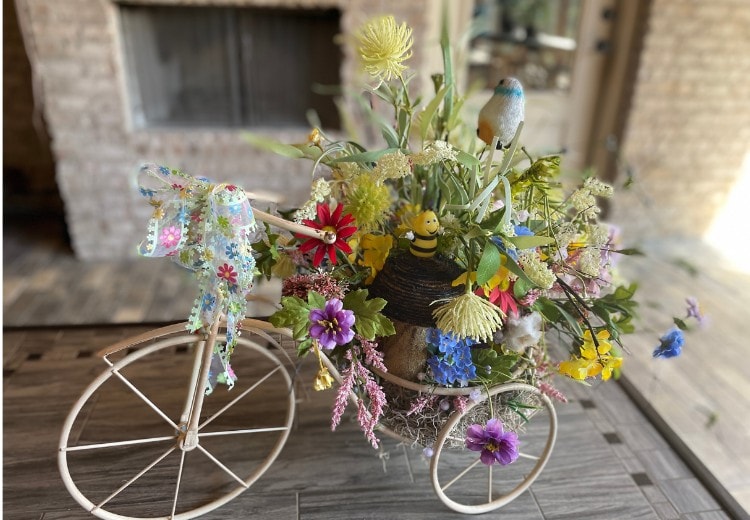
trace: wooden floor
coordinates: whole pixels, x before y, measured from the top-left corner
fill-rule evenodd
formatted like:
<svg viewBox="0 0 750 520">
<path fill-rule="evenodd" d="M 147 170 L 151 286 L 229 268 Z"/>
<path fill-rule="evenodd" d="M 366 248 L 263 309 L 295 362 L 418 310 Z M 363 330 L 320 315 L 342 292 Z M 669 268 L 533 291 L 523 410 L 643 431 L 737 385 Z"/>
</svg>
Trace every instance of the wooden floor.
<svg viewBox="0 0 750 520">
<path fill-rule="evenodd" d="M 565 388 L 572 402 L 557 408 L 560 424 L 558 440 L 548 466 L 529 490 L 500 511 L 485 517 L 512 519 L 725 519 L 730 518 L 616 383 L 592 390 L 572 383 Z M 299 372 L 297 424 L 277 461 L 252 488 L 206 518 L 352 519 L 429 518 L 437 520 L 458 517 L 440 502 L 431 488 L 427 462 L 420 449 L 411 449 L 385 438 L 381 452 L 370 448 L 349 416 L 335 433 L 328 426 L 333 393 L 307 391 L 311 374 L 307 366 Z M 100 347 L 145 330 L 141 327 L 107 327 L 20 329 L 4 332 L 4 519 L 82 519 L 88 516 L 65 491 L 56 466 L 58 439 L 67 412 L 84 388 L 106 366 L 91 353 Z M 119 440 L 123 430 L 113 428 L 115 424 L 138 425 L 139 436 L 158 435 L 154 428 L 162 423 L 152 410 L 129 394 L 125 386 L 115 381 L 104 398 L 82 411 L 82 422 L 72 429 L 81 442 Z M 91 493 L 101 498 L 105 479 L 123 482 L 156 456 L 145 451 L 98 453 L 96 463 L 80 476 Z M 181 394 L 180 366 L 189 362 L 189 351 L 170 352 L 168 371 L 158 359 L 133 372 L 153 385 L 147 392 L 165 411 L 171 396 Z M 151 508 L 169 501 L 174 489 L 174 468 L 166 465 L 148 486 L 122 502 L 121 508 Z M 240 442 L 217 449 L 219 459 L 233 467 L 255 451 Z M 248 427 L 280 420 L 269 416 L 268 407 L 251 408 L 243 417 Z M 252 384 L 256 364 L 238 358 L 235 365 L 241 384 Z M 219 389 L 206 399 L 214 408 L 236 393 Z M 190 475 L 193 480 L 183 485 L 213 485 L 209 472 Z M 82 462 L 69 454 L 70 469 Z"/>
<path fill-rule="evenodd" d="M 666 243 L 646 245 L 659 255 L 629 261 L 626 270 L 644 280 L 642 296 L 645 332 L 629 339 L 623 384 L 610 383 L 592 390 L 575 384 L 566 387 L 574 402 L 558 407 L 562 429 L 550 463 L 532 489 L 502 510 L 503 518 L 631 518 L 696 519 L 747 518 L 748 503 L 750 408 L 750 376 L 741 370 L 744 363 L 743 324 L 750 322 L 750 279 L 719 268 L 709 253 L 695 254 L 695 244 Z M 65 490 L 55 467 L 57 439 L 68 409 L 86 385 L 105 365 L 90 353 L 122 337 L 143 330 L 143 326 L 114 326 L 110 324 L 179 321 L 186 317 L 195 294 L 189 274 L 166 262 L 148 260 L 84 263 L 75 260 L 59 236 L 60 224 L 27 222 L 25 226 L 4 226 L 4 381 L 4 518 L 87 518 Z M 408 450 L 387 439 L 383 455 L 373 451 L 350 422 L 332 434 L 327 426 L 332 395 L 306 392 L 300 405 L 298 425 L 278 460 L 253 488 L 208 518 L 247 517 L 254 513 L 261 518 L 456 518 L 434 495 L 421 450 Z M 711 327 L 690 335 L 682 358 L 655 361 L 650 355 L 659 335 L 671 325 L 671 315 L 682 314 L 684 296 L 698 296 L 711 319 Z M 702 483 L 712 484 L 729 508 L 722 508 Z M 160 496 L 169 496 L 169 485 L 153 490 Z M 686 260 L 699 271 L 691 276 Z M 657 431 L 651 421 L 664 429 L 666 437 Z M 652 416 L 646 419 L 634 402 Z M 261 315 L 268 311 L 259 307 L 254 313 Z"/>
</svg>

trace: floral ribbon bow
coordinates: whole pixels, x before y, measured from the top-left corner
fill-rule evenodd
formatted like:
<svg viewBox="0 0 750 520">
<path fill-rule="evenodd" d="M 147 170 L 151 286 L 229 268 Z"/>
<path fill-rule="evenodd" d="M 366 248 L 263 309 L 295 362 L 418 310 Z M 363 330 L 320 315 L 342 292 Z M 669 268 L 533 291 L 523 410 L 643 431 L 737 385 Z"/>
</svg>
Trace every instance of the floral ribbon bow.
<svg viewBox="0 0 750 520">
<path fill-rule="evenodd" d="M 232 387 L 236 378 L 228 361 L 237 338 L 239 325 L 245 314 L 247 294 L 252 290 L 255 264 L 251 245 L 256 239 L 256 224 L 251 205 L 244 191 L 233 184 L 213 184 L 204 178 L 195 178 L 177 170 L 154 164 L 144 164 L 138 174 L 138 189 L 154 209 L 148 228 L 147 238 L 139 245 L 139 254 L 149 257 L 169 257 L 182 266 L 194 271 L 200 290 L 193 307 L 187 327 L 192 332 L 209 326 L 224 313 L 227 320 L 226 344 L 216 344 L 207 391 L 212 391 L 217 381 Z"/>
</svg>

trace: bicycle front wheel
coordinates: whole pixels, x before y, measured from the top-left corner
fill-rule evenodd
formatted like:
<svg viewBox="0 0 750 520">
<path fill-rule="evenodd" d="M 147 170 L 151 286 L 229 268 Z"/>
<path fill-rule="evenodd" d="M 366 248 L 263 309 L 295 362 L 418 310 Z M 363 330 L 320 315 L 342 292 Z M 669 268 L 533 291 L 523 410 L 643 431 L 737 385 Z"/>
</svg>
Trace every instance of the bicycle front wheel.
<svg viewBox="0 0 750 520">
<path fill-rule="evenodd" d="M 189 395 L 190 381 L 197 372 L 205 342 L 196 334 L 157 338 L 115 362 L 87 387 L 67 417 L 59 442 L 58 463 L 66 487 L 75 500 L 94 516 L 105 519 L 190 519 L 206 513 L 230 501 L 251 486 L 269 467 L 279 454 L 290 433 L 295 411 L 295 399 L 292 381 L 284 365 L 271 349 L 280 346 L 268 333 L 258 337 L 246 331 L 239 340 L 232 357 L 233 366 L 242 367 L 239 379 L 231 392 L 220 386 L 204 400 L 196 447 L 186 448 L 183 442 L 186 425 L 185 403 L 193 398 Z"/>
</svg>

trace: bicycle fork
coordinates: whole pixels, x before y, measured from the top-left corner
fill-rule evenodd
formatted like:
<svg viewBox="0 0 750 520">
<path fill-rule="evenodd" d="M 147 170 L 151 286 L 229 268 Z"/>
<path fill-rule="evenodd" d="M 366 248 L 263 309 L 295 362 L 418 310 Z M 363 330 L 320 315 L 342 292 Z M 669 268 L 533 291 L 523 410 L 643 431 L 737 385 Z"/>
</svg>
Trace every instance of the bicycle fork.
<svg viewBox="0 0 750 520">
<path fill-rule="evenodd" d="M 199 439 L 200 418 L 208 381 L 211 364 L 221 319 L 217 318 L 208 333 L 204 333 L 204 337 L 197 344 L 193 368 L 188 388 L 187 398 L 180 418 L 179 429 L 179 448 L 184 451 L 190 451 L 198 447 Z"/>
</svg>

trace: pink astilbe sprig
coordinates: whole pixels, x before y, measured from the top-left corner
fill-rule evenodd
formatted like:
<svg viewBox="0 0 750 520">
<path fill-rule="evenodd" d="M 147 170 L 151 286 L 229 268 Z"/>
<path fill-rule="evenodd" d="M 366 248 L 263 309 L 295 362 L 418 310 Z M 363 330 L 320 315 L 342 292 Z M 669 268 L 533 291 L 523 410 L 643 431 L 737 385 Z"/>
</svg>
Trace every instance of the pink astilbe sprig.
<svg viewBox="0 0 750 520">
<path fill-rule="evenodd" d="M 424 394 L 419 396 L 412 400 L 411 405 L 406 415 L 409 416 L 420 413 L 426 408 L 428 409 L 437 407 L 437 402 L 440 396 L 432 394 Z"/>
<path fill-rule="evenodd" d="M 375 436 L 374 431 L 383 415 L 384 409 L 387 404 L 386 397 L 381 386 L 372 378 L 372 374 L 361 365 L 359 365 L 367 375 L 368 378 L 364 387 L 366 393 L 369 398 L 369 408 L 364 404 L 364 399 L 360 399 L 358 403 L 358 419 L 361 428 L 368 440 L 370 441 L 373 448 L 378 448 L 379 444 L 379 439 Z"/>
<path fill-rule="evenodd" d="M 455 396 L 452 401 L 452 405 L 457 412 L 462 414 L 466 412 L 469 400 L 466 396 Z"/>
<path fill-rule="evenodd" d="M 539 390 L 544 394 L 563 403 L 567 403 L 568 401 L 565 395 L 559 390 L 549 383 L 545 382 L 540 382 L 538 385 Z"/>
<path fill-rule="evenodd" d="M 336 429 L 346 408 L 350 394 L 357 388 L 359 392 L 357 403 L 358 407 L 357 417 L 361 429 L 374 448 L 379 447 L 379 441 L 374 432 L 383 414 L 387 401 L 384 391 L 374 378 L 372 373 L 358 359 L 359 347 L 354 347 L 345 353 L 345 358 L 349 361 L 349 365 L 342 374 L 342 382 L 337 393 L 332 414 L 332 430 Z"/>
<path fill-rule="evenodd" d="M 383 372 L 388 372 L 387 368 L 384 364 L 383 359 L 384 353 L 377 349 L 378 343 L 374 341 L 367 340 L 361 336 L 357 336 L 361 346 L 365 357 L 365 363 L 378 369 Z"/>
<path fill-rule="evenodd" d="M 332 413 L 331 428 L 334 432 L 340 422 L 348 403 L 349 397 L 354 387 L 356 380 L 356 372 L 354 368 L 354 364 L 350 363 L 341 375 L 342 375 L 342 381 L 338 389 Z M 347 352 L 346 357 L 351 361 L 351 356 L 349 352 Z"/>
</svg>

